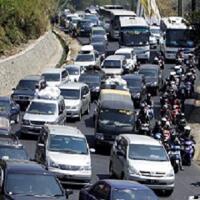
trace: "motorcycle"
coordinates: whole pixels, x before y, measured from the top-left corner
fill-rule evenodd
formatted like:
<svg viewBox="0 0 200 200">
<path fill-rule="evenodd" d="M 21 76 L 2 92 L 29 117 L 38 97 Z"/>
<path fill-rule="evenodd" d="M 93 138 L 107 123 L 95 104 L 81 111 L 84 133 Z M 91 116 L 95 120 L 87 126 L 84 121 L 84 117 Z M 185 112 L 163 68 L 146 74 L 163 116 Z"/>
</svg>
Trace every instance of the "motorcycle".
<svg viewBox="0 0 200 200">
<path fill-rule="evenodd" d="M 189 81 L 188 80 L 185 84 L 185 92 L 186 98 L 191 98 L 192 96 L 192 83 Z"/>
<path fill-rule="evenodd" d="M 139 134 L 142 135 L 151 136 L 150 125 L 147 123 L 143 123 L 142 125 L 141 123 L 139 130 Z"/>
</svg>

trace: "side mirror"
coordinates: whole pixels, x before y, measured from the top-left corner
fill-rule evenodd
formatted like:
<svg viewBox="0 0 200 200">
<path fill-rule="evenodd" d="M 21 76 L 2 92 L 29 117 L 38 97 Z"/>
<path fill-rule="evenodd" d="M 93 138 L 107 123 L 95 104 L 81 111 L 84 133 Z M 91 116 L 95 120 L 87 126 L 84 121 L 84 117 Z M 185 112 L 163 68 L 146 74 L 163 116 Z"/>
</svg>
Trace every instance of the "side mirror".
<svg viewBox="0 0 200 200">
<path fill-rule="evenodd" d="M 37 146 L 43 148 L 46 146 L 42 143 L 38 143 Z"/>
<path fill-rule="evenodd" d="M 95 153 L 97 151 L 93 148 L 88 149 L 90 150 L 90 153 Z"/>
</svg>

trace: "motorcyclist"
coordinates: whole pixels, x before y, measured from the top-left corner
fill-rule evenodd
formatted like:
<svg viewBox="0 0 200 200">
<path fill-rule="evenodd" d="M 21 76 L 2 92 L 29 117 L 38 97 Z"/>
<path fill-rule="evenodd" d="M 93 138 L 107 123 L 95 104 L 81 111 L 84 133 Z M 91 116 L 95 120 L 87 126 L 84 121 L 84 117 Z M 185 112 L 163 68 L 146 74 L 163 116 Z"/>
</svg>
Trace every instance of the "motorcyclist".
<svg viewBox="0 0 200 200">
<path fill-rule="evenodd" d="M 140 109 L 137 120 L 137 126 L 138 128 L 142 125 L 140 124 L 149 124 L 149 119 L 146 108 L 145 103 L 141 103 L 140 108 Z"/>
</svg>

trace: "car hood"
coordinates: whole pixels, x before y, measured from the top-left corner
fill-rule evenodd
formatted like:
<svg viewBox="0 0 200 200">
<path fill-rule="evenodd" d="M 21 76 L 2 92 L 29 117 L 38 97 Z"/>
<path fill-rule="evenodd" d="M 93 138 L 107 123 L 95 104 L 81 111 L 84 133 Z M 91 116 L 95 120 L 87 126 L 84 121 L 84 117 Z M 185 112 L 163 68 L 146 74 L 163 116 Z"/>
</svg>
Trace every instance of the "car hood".
<svg viewBox="0 0 200 200">
<path fill-rule="evenodd" d="M 84 67 L 91 66 L 95 65 L 95 61 L 83 62 L 77 62 L 77 61 L 73 63 L 76 65 L 78 65 Z"/>
<path fill-rule="evenodd" d="M 24 117 L 22 118 L 25 120 L 35 121 L 48 122 L 55 122 L 57 118 L 56 115 L 47 115 L 35 114 L 25 113 Z"/>
<path fill-rule="evenodd" d="M 71 154 L 59 152 L 56 152 L 48 151 L 47 154 L 48 157 L 53 161 L 58 164 L 72 165 L 75 166 L 83 166 L 90 165 L 91 163 L 90 155 L 76 154 Z"/>
<path fill-rule="evenodd" d="M 25 90 L 15 90 L 13 94 L 14 95 L 23 95 L 34 96 L 35 92 L 35 90 L 27 89 L 23 89 Z"/>
<path fill-rule="evenodd" d="M 129 160 L 130 166 L 132 166 L 135 170 L 140 171 L 145 171 L 156 172 L 165 173 L 169 173 L 172 168 L 170 161 L 153 161 L 137 160 Z"/>
<path fill-rule="evenodd" d="M 70 106 L 71 107 L 76 106 L 81 104 L 81 100 L 80 99 L 76 100 L 72 99 L 65 99 L 64 102 L 65 102 L 65 106 Z"/>
<path fill-rule="evenodd" d="M 47 85 L 51 87 L 61 86 L 59 85 L 61 84 L 60 81 L 49 81 L 51 82 L 47 82 Z"/>
<path fill-rule="evenodd" d="M 63 200 L 67 199 L 63 196 L 64 197 L 40 197 L 28 196 L 14 195 L 13 195 L 8 197 L 10 198 L 8 199 L 13 200 L 41 200 L 39 199 L 45 200 L 43 199 L 48 200 L 46 199 L 50 200 L 54 200 L 59 199 L 59 200 Z"/>
</svg>

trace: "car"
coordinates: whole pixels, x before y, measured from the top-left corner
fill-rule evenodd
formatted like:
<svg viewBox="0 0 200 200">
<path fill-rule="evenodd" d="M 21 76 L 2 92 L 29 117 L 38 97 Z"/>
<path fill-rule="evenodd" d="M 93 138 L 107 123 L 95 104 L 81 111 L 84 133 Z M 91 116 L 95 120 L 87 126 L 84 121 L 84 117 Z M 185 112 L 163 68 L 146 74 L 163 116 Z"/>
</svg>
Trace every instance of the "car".
<svg viewBox="0 0 200 200">
<path fill-rule="evenodd" d="M 101 67 L 102 69 L 108 77 L 111 76 L 111 77 L 117 75 L 119 76 L 123 74 L 124 72 L 125 67 L 126 69 L 126 60 L 125 56 L 117 55 L 111 55 L 107 57 L 106 58 L 102 63 Z"/>
<path fill-rule="evenodd" d="M 137 65 L 137 57 L 133 48 L 121 48 L 115 51 L 115 55 L 124 55 L 126 58 L 127 63 L 125 71 L 126 70 L 128 72 L 130 72 L 134 70 L 136 65 Z"/>
<path fill-rule="evenodd" d="M 96 50 L 98 53 L 100 57 L 100 63 L 106 58 L 107 52 L 107 45 L 104 43 L 100 42 L 98 43 L 92 43 L 94 50 Z"/>
<path fill-rule="evenodd" d="M 140 66 L 138 74 L 144 75 L 146 84 L 147 91 L 153 94 L 153 95 L 157 95 L 158 91 L 162 86 L 163 83 L 161 70 L 160 69 L 158 65 L 152 64 L 144 64 Z"/>
<path fill-rule="evenodd" d="M 59 182 L 53 174 L 49 172 L 42 166 L 36 163 L 31 161 L 17 160 L 1 160 L 0 163 L 1 190 L 0 197 L 2 199 L 11 199 L 16 200 L 29 199 L 34 200 L 39 199 L 60 200 L 64 200 L 68 197 L 71 192 L 67 190 L 65 191 L 62 187 Z"/>
<path fill-rule="evenodd" d="M 133 102 L 134 100 L 134 105 L 135 107 L 139 107 L 140 106 L 140 102 L 145 99 L 146 92 L 146 88 L 144 76 L 139 74 L 127 74 L 121 77 L 127 82 L 127 85 L 132 96 Z"/>
<path fill-rule="evenodd" d="M 77 83 L 68 83 L 60 87 L 61 94 L 64 98 L 65 104 L 66 114 L 67 118 L 78 118 L 80 121 L 84 113 L 89 113 L 90 109 L 90 100 L 91 102 L 90 91 L 88 85 L 81 83 L 75 82 Z"/>
<path fill-rule="evenodd" d="M 91 21 L 93 26 L 97 26 L 100 25 L 100 21 L 98 17 L 96 17 L 98 16 L 94 14 L 90 14 L 86 13 L 84 16 L 84 19 L 90 20 Z"/>
<path fill-rule="evenodd" d="M 44 164 L 48 170 L 56 175 L 62 184 L 71 184 L 84 185 L 89 183 L 92 175 L 90 151 L 94 152 L 94 149 L 89 149 L 89 147 L 85 136 L 81 132 L 81 131 L 74 127 L 67 126 L 51 125 L 46 125 L 43 129 L 40 136 L 38 140 L 36 151 L 35 158 L 38 162 Z"/>
<path fill-rule="evenodd" d="M 89 19 L 82 19 L 78 21 L 75 35 L 79 37 L 82 36 L 89 36 L 91 32 L 91 30 L 94 25 L 93 21 L 92 21 Z"/>
<path fill-rule="evenodd" d="M 100 26 L 94 26 L 93 28 L 92 26 L 91 37 L 91 38 L 95 36 L 103 36 L 104 40 L 107 41 L 108 39 L 107 38 L 107 34 L 104 28 Z"/>
<path fill-rule="evenodd" d="M 20 109 L 24 111 L 27 107 L 32 99 L 34 98 L 36 91 L 36 90 L 40 90 L 45 88 L 46 86 L 46 82 L 43 76 L 37 75 L 28 75 L 19 81 L 16 87 L 17 88 L 13 88 L 13 93 L 12 91 L 11 97 L 16 103 L 20 105 Z"/>
<path fill-rule="evenodd" d="M 81 76 L 79 78 L 79 82 L 81 82 L 87 84 L 90 90 L 91 95 L 91 99 L 93 100 L 98 99 L 101 89 L 101 85 L 103 77 L 103 75 L 98 72 L 100 71 L 94 71 L 90 70 L 92 71 L 86 71 L 85 73 L 81 74 Z"/>
<path fill-rule="evenodd" d="M 92 185 L 88 185 L 81 189 L 79 196 L 79 200 L 90 200 L 88 199 L 97 200 L 101 199 L 112 200 L 158 200 L 158 198 L 151 189 L 143 185 L 133 181 L 121 180 L 106 179 L 104 180 L 100 180 L 95 183 Z"/>
<path fill-rule="evenodd" d="M 14 121 L 16 123 L 18 123 L 20 118 L 20 106 L 9 97 L 7 96 L 0 96 L 0 116 L 5 116 L 11 121 L 9 122 Z"/>
<path fill-rule="evenodd" d="M 105 39 L 104 35 L 93 35 L 90 37 L 90 41 L 91 45 L 95 46 L 93 45 L 96 44 L 100 44 L 98 43 L 103 44 L 106 46 L 108 45 L 108 41 Z"/>
<path fill-rule="evenodd" d="M 58 87 L 63 84 L 67 83 L 69 80 L 69 76 L 65 68 L 49 68 L 51 69 L 47 69 L 42 72 L 42 76 L 44 77 L 48 86 L 53 86 L 54 88 L 54 86 Z"/>
<path fill-rule="evenodd" d="M 69 80 L 72 82 L 76 82 L 78 81 L 80 76 L 84 71 L 84 67 L 77 65 L 72 64 L 68 65 L 65 65 L 63 66 L 66 70 L 67 71 L 69 76 Z"/>
<path fill-rule="evenodd" d="M 159 190 L 164 192 L 166 196 L 170 196 L 174 190 L 175 184 L 175 176 L 174 171 L 167 153 L 163 145 L 157 140 L 151 137 L 142 135 L 130 134 L 124 134 L 118 136 L 115 141 L 111 150 L 110 163 L 109 170 L 112 175 L 117 177 L 117 178 L 136 181 L 144 184 L 153 189 Z"/>
<path fill-rule="evenodd" d="M 7 136 L 0 136 L 0 160 L 5 159 L 29 160 L 29 157 L 27 152 L 23 145 L 22 145 L 18 139 L 15 135 L 9 135 Z"/>
<path fill-rule="evenodd" d="M 69 26 L 68 30 L 69 28 L 69 34 L 70 32 L 72 36 L 76 36 L 76 32 L 78 21 L 82 19 L 81 18 L 76 16 L 74 16 L 74 18 L 73 16 L 69 22 Z"/>
<path fill-rule="evenodd" d="M 47 87 L 46 89 L 39 94 L 37 98 L 33 99 L 24 114 L 21 125 L 21 132 L 22 136 L 31 134 L 32 135 L 39 135 L 41 130 L 45 123 L 49 123 L 62 124 L 66 121 L 66 112 L 64 100 L 63 96 L 60 95 L 60 90 L 57 88 L 51 88 Z"/>
</svg>

